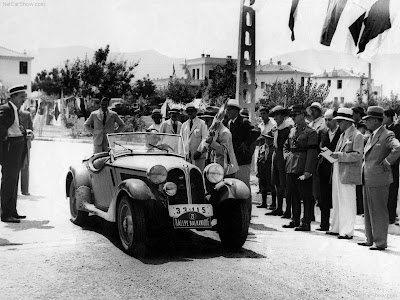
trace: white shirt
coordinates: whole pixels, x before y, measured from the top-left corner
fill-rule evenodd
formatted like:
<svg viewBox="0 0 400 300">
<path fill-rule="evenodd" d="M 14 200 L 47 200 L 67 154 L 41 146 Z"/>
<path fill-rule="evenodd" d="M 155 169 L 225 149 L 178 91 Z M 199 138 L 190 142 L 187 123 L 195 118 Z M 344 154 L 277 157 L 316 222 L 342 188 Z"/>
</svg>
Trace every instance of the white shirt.
<svg viewBox="0 0 400 300">
<path fill-rule="evenodd" d="M 14 122 L 8 129 L 8 137 L 19 137 L 23 135 L 20 129 L 18 109 L 17 108 L 10 100 L 9 102 L 14 110 Z"/>
<path fill-rule="evenodd" d="M 261 134 L 265 134 L 269 132 L 273 129 L 277 127 L 277 123 L 276 122 L 273 118 L 269 117 L 269 120 L 267 124 L 266 124 L 263 122 L 262 122 L 257 126 L 260 128 Z"/>
<path fill-rule="evenodd" d="M 332 142 L 333 139 L 339 127 L 338 125 L 334 130 L 335 131 L 330 131 L 332 130 L 328 129 L 328 133 L 330 142 Z"/>
<path fill-rule="evenodd" d="M 231 120 L 229 120 L 228 125 L 228 129 L 230 129 L 230 127 L 234 122 L 235 124 L 236 119 L 237 121 L 237 116 L 235 119 Z"/>
<path fill-rule="evenodd" d="M 150 131 L 154 131 L 154 130 L 158 132 L 160 132 L 161 126 L 162 123 L 158 124 L 153 123 L 153 124 L 148 127 L 149 132 Z"/>
</svg>

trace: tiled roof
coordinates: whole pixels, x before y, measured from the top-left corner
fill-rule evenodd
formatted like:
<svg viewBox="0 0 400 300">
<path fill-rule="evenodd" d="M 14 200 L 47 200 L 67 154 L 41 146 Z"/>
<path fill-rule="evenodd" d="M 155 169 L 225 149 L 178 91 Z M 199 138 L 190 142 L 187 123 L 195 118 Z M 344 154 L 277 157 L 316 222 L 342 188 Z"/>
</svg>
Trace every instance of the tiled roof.
<svg viewBox="0 0 400 300">
<path fill-rule="evenodd" d="M 0 46 L 0 57 L 13 57 L 24 58 L 33 59 L 33 57 L 31 57 L 25 54 L 12 50 Z"/>
<path fill-rule="evenodd" d="M 283 64 L 279 65 L 271 64 L 268 64 L 264 65 L 257 65 L 256 70 L 256 72 L 276 72 L 295 73 L 293 72 L 303 73 L 312 74 L 312 72 L 308 72 L 304 70 L 298 68 L 291 65 L 285 65 Z"/>
<path fill-rule="evenodd" d="M 318 78 L 337 77 L 362 77 L 362 75 L 358 73 L 354 73 L 352 70 L 350 71 L 342 69 L 335 70 L 335 69 L 331 72 L 326 72 L 326 71 L 322 74 L 311 76 L 314 78 Z"/>
</svg>

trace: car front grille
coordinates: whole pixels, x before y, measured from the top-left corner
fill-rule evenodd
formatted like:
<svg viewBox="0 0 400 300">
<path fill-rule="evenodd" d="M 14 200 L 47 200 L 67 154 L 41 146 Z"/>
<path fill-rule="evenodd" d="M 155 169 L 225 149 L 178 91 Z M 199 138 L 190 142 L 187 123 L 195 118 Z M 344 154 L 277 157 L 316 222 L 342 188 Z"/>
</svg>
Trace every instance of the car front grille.
<svg viewBox="0 0 400 300">
<path fill-rule="evenodd" d="M 186 185 L 185 174 L 183 170 L 179 169 L 172 169 L 168 172 L 167 181 L 168 182 L 172 182 L 176 184 L 177 186 L 177 192 L 175 196 L 171 196 L 169 199 L 169 203 L 172 204 L 186 204 L 188 203 L 187 196 L 187 189 Z"/>
<path fill-rule="evenodd" d="M 196 204 L 200 204 L 204 203 L 205 196 L 204 187 L 202 176 L 202 175 L 199 170 L 193 168 L 193 169 L 190 170 L 190 178 L 192 201 L 192 203 Z"/>
</svg>

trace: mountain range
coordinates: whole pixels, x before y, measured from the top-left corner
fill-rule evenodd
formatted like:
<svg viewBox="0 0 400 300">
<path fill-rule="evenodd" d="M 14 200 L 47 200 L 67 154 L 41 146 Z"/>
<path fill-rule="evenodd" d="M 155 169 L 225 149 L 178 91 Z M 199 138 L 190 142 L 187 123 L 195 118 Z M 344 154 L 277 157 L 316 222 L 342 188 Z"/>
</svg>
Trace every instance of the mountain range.
<svg viewBox="0 0 400 300">
<path fill-rule="evenodd" d="M 363 73 L 368 77 L 368 63 L 349 54 L 342 53 L 331 51 L 320 51 L 308 49 L 284 54 L 269 58 L 262 54 L 257 56 L 265 56 L 261 60 L 261 64 L 265 64 L 269 63 L 271 58 L 274 64 L 280 61 L 284 64 L 289 62 L 294 66 L 317 75 L 323 73 L 326 69 L 329 73 L 333 68 L 340 69 L 352 70 L 356 73 Z M 169 57 L 154 50 L 147 50 L 136 52 L 110 52 L 111 58 L 124 59 L 131 63 L 138 62 L 139 64 L 135 69 L 135 78 L 139 79 L 148 76 L 152 79 L 163 78 L 167 78 L 172 75 L 174 67 L 178 78 L 183 77 L 184 73 L 181 66 L 186 59 L 180 58 Z M 54 67 L 62 67 L 66 60 L 74 61 L 78 57 L 82 59 L 86 57 L 92 59 L 95 50 L 81 46 L 69 46 L 71 47 L 47 48 L 40 48 L 36 53 L 32 53 L 35 58 L 32 62 L 32 80 L 37 73 L 44 69 L 49 70 Z M 374 80 L 374 85 L 382 85 L 384 95 L 389 95 L 391 90 L 395 91 L 396 93 L 400 92 L 400 81 L 395 79 L 400 78 L 400 53 L 396 54 L 377 55 L 372 62 L 372 77 Z"/>
</svg>

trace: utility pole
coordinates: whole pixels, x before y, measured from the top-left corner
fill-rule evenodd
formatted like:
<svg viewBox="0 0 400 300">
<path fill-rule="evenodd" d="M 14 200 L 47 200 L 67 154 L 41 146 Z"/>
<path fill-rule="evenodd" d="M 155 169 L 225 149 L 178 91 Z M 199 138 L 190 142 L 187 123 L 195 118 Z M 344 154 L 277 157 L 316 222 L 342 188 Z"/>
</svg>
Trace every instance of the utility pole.
<svg viewBox="0 0 400 300">
<path fill-rule="evenodd" d="M 367 94 L 368 98 L 367 98 L 369 101 L 371 94 L 372 96 L 372 82 L 371 67 L 371 63 L 368 63 L 368 84 L 367 82 L 368 96 Z"/>
<path fill-rule="evenodd" d="M 238 55 L 237 66 L 236 91 L 236 98 L 241 106 L 248 109 L 250 114 L 250 121 L 254 123 L 255 117 L 255 55 L 255 11 L 252 7 L 256 0 L 250 0 L 249 6 L 245 5 L 245 0 L 240 0 L 241 2 L 239 29 Z"/>
</svg>

